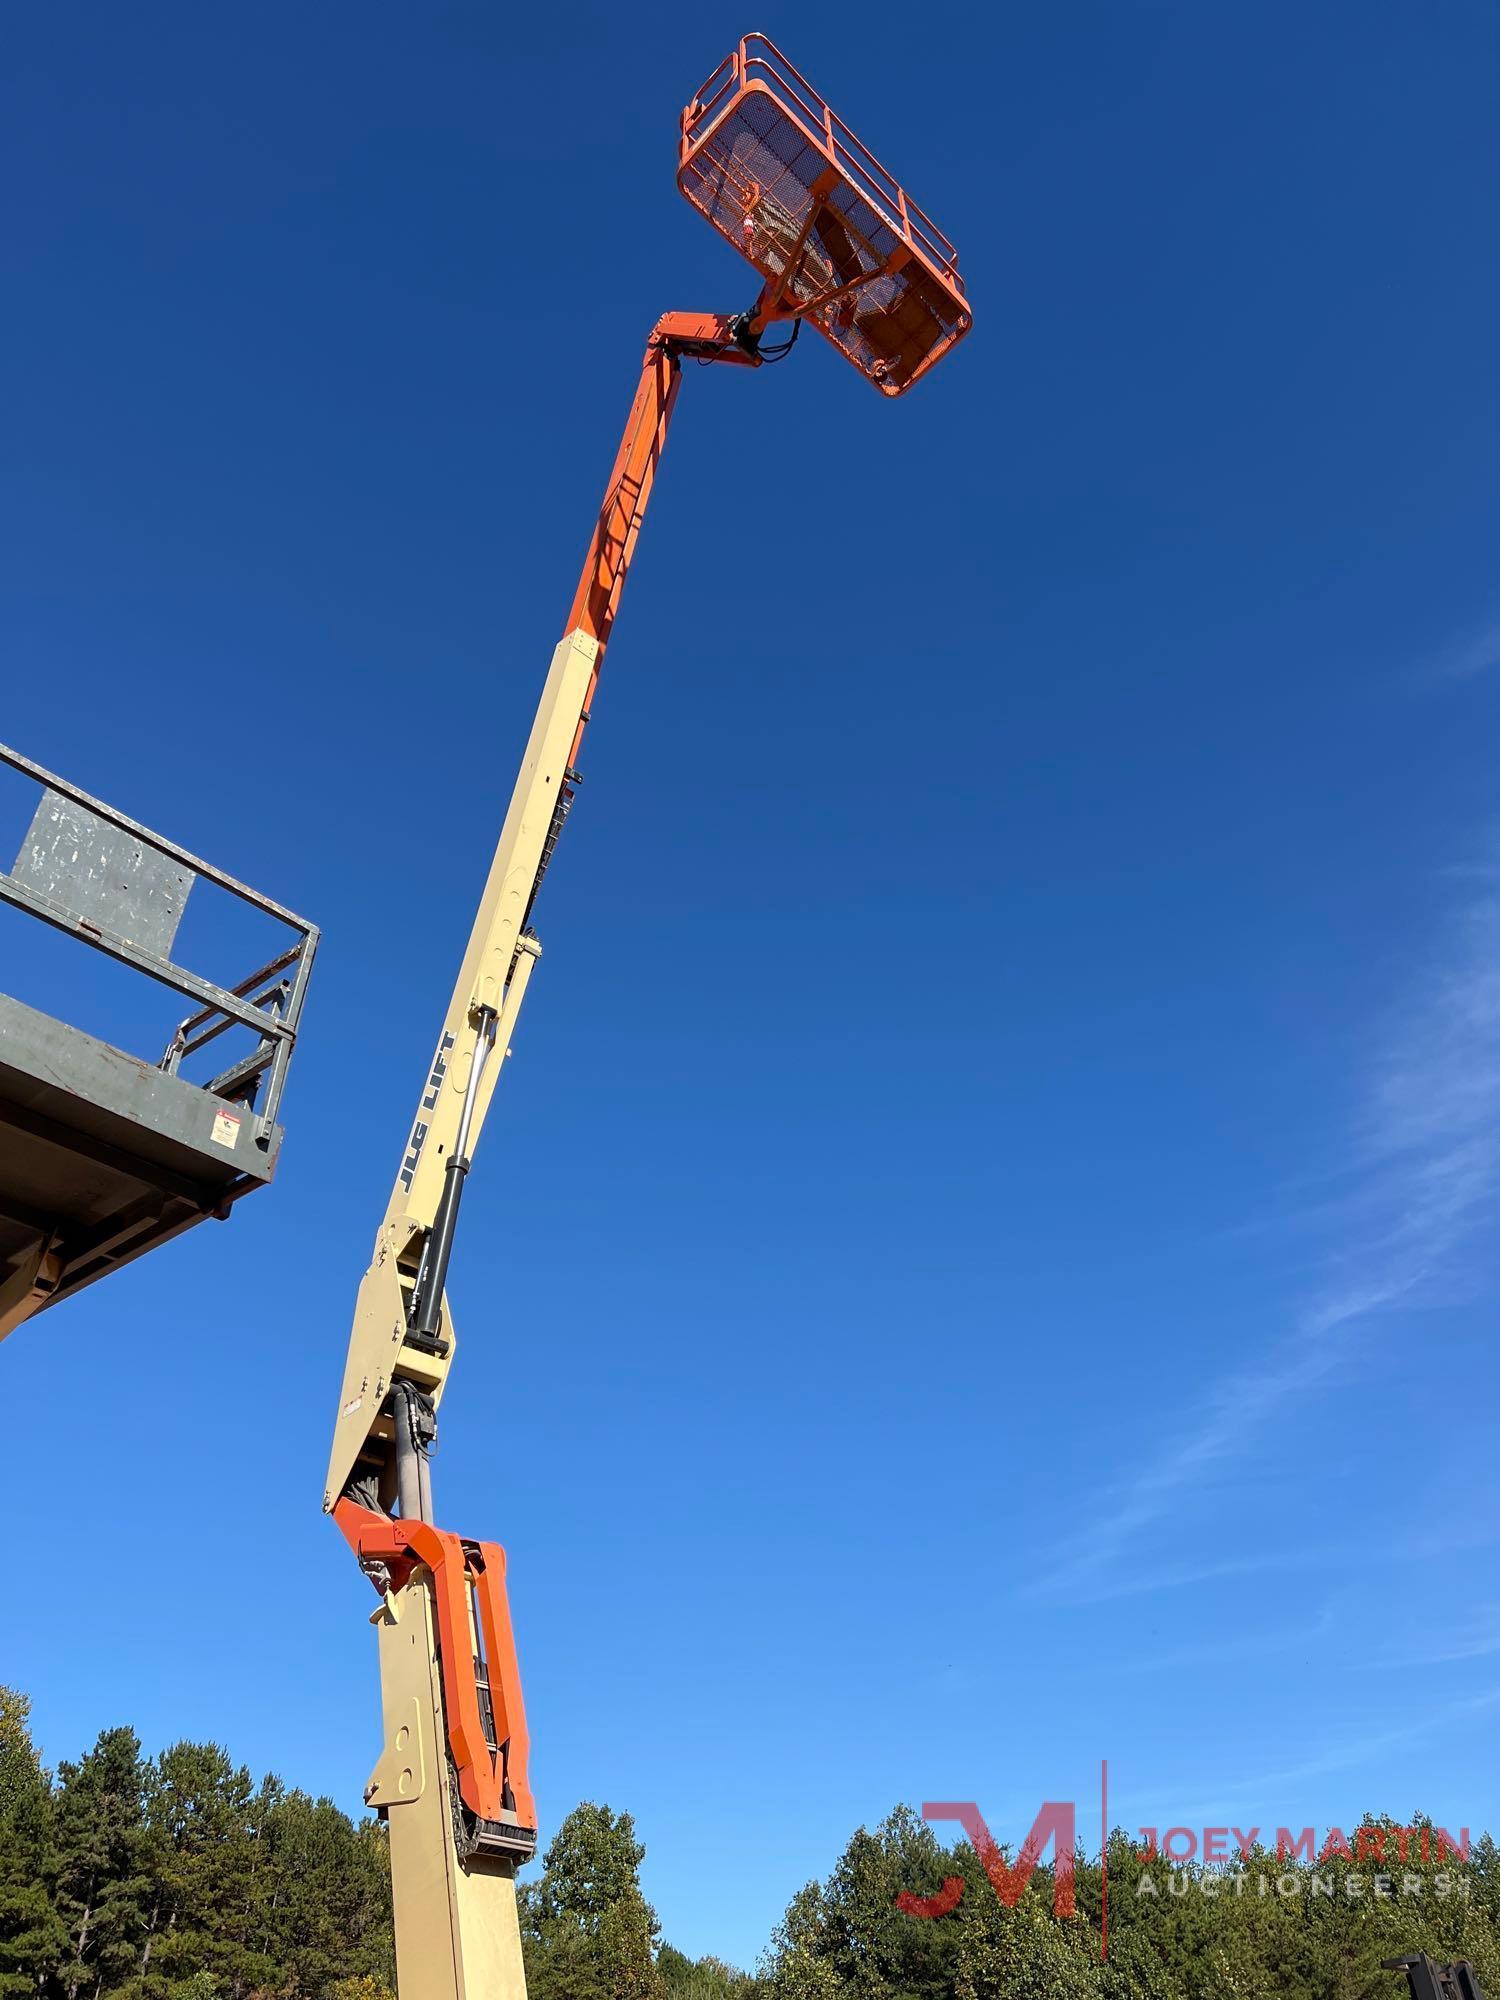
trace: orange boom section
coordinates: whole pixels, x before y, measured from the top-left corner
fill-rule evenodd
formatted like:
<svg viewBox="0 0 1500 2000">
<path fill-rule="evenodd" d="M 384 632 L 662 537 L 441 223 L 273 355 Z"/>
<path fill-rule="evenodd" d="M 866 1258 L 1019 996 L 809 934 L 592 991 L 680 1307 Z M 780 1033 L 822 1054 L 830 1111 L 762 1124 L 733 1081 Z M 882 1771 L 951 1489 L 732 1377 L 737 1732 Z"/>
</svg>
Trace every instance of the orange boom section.
<svg viewBox="0 0 1500 2000">
<path fill-rule="evenodd" d="M 767 38 L 752 33 L 717 67 L 682 113 L 678 188 L 752 264 L 766 281 L 757 315 L 767 320 L 804 317 L 888 397 L 903 394 L 966 334 L 972 322 L 954 246 Z"/>
<path fill-rule="evenodd" d="M 364 1567 L 384 1567 L 388 1582 L 376 1582 L 377 1590 L 403 1588 L 422 1564 L 430 1573 L 448 1747 L 462 1800 L 490 1841 L 510 1847 L 519 1859 L 529 1859 L 536 1846 L 537 1815 L 528 1775 L 529 1742 L 505 1581 L 505 1554 L 497 1544 L 472 1541 L 422 1522 L 394 1519 L 362 1507 L 346 1497 L 336 1503 L 333 1517 Z"/>
</svg>

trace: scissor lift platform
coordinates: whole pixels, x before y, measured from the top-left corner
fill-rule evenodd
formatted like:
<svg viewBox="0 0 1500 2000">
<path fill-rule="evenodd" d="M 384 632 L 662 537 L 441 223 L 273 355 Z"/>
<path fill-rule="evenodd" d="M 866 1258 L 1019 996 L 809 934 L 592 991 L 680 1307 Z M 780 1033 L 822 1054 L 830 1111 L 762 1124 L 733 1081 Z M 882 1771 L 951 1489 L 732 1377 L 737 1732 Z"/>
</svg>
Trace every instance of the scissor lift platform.
<svg viewBox="0 0 1500 2000">
<path fill-rule="evenodd" d="M 142 1059 L 6 994 L 0 994 L 0 1337 L 47 1307 L 209 1217 L 225 1217 L 235 1201 L 272 1179 L 283 1136 L 277 1113 L 318 936 L 316 927 L 0 744 L 0 761 L 41 785 L 41 798 L 11 874 L 0 874 L 0 899 L 199 1003 L 156 1060 Z M 233 987 L 222 987 L 175 963 L 169 955 L 190 889 L 202 877 L 289 928 L 287 947 Z M 233 1029 L 249 1030 L 249 1051 L 204 1083 L 180 1074 L 183 1061 Z"/>
</svg>

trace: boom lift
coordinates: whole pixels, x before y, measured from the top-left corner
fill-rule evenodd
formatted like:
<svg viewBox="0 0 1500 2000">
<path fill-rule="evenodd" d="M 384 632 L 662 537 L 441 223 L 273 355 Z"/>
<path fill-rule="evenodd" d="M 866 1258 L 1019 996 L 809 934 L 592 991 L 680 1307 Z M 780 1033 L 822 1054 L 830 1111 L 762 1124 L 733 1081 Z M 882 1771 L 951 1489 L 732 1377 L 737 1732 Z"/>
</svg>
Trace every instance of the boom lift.
<svg viewBox="0 0 1500 2000">
<path fill-rule="evenodd" d="M 737 315 L 669 312 L 656 323 L 562 638 L 556 648 L 473 927 L 356 1308 L 323 1501 L 375 1585 L 385 1741 L 365 1798 L 388 1817 L 400 2000 L 523 2000 L 524 1982 L 513 1876 L 535 1850 L 537 1817 L 528 1777 L 528 1741 L 500 1547 L 435 1527 L 428 1455 L 458 1340 L 445 1288 L 466 1178 L 541 948 L 531 924 L 537 895 L 577 789 L 581 741 L 687 360 L 754 369 L 787 353 L 805 319 L 887 396 L 901 396 L 969 330 L 970 316 L 954 248 L 764 35 L 750 35 L 717 67 L 682 113 L 677 183 L 684 196 L 754 265 L 762 284 L 753 307 Z"/>
</svg>

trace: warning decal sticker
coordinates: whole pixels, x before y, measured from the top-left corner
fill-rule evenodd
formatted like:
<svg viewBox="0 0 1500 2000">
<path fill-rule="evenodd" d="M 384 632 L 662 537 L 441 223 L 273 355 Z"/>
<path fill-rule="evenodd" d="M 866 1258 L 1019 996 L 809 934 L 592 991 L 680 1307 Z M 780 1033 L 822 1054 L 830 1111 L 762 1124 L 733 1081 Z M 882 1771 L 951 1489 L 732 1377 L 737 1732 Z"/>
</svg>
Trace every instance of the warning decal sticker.
<svg viewBox="0 0 1500 2000">
<path fill-rule="evenodd" d="M 215 1114 L 211 1136 L 214 1142 L 232 1150 L 236 1144 L 241 1121 L 240 1116 L 224 1111 L 219 1111 Z"/>
</svg>

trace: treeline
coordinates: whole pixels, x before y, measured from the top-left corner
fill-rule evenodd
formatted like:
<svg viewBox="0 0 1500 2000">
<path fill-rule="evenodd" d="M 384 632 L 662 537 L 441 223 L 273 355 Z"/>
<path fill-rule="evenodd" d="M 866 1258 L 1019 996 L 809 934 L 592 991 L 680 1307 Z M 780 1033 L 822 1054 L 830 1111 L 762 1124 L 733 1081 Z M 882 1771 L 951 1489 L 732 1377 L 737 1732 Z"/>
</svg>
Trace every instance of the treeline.
<svg viewBox="0 0 1500 2000">
<path fill-rule="evenodd" d="M 1105 1873 L 1097 1857 L 1074 1857 L 1071 1916 L 1058 1917 L 1054 1868 L 1038 1864 L 1028 1881 L 1003 1850 L 984 1859 L 970 1844 L 946 1849 L 909 1807 L 899 1808 L 874 1831 L 857 1832 L 825 1881 L 810 1883 L 795 1896 L 754 1978 L 712 1957 L 693 1962 L 658 1940 L 657 1919 L 639 1890 L 642 1851 L 629 1816 L 586 1804 L 569 1815 L 548 1853 L 541 1881 L 524 1893 L 523 1914 L 530 2000 L 1408 2000 L 1405 1975 L 1383 1969 L 1382 1961 L 1421 1950 L 1444 1962 L 1467 1958 L 1491 2000 L 1500 2000 L 1500 1857 L 1487 1837 L 1462 1861 L 1445 1853 L 1430 1822 L 1363 1821 L 1373 1838 L 1311 1864 L 1256 1847 L 1230 1867 L 1181 1867 L 1141 1855 L 1121 1833 L 1109 1843 L 1108 1953 L 1104 1951 Z M 1389 1865 L 1354 1857 L 1388 1845 Z"/>
<path fill-rule="evenodd" d="M 548 1852 L 541 1881 L 524 1893 L 523 1910 L 530 2000 L 1408 2000 L 1406 1978 L 1381 1962 L 1422 1950 L 1444 1963 L 1466 1958 L 1491 2000 L 1500 2000 L 1500 1855 L 1487 1837 L 1463 1860 L 1446 1853 L 1431 1822 L 1361 1821 L 1369 1837 L 1311 1862 L 1255 1847 L 1231 1866 L 1179 1866 L 1142 1854 L 1120 1833 L 1109 1842 L 1108 1952 L 1104 1948 L 1105 1872 L 1097 1857 L 1074 1857 L 1071 1915 L 1058 1917 L 1055 1870 L 1040 1863 L 1027 1880 L 1004 1849 L 983 1858 L 971 1844 L 946 1849 L 909 1807 L 899 1808 L 875 1830 L 857 1832 L 825 1881 L 810 1883 L 794 1897 L 754 1978 L 712 1957 L 693 1962 L 658 1940 L 657 1921 L 639 1888 L 640 1847 L 630 1817 L 588 1804 L 571 1813 Z"/>
<path fill-rule="evenodd" d="M 1500 2000 L 1500 1855 L 1487 1837 L 1462 1861 L 1410 1839 L 1400 1860 L 1383 1865 L 1345 1853 L 1311 1863 L 1256 1849 L 1227 1867 L 1181 1867 L 1142 1857 L 1121 1834 L 1109 1844 L 1108 1956 L 1103 1954 L 1104 1881 L 1098 1858 L 1076 1858 L 1073 1914 L 1057 1916 L 1053 1869 L 1039 1864 L 1027 1884 L 966 1844 L 946 1849 L 908 1807 L 854 1836 L 828 1876 L 795 1895 L 754 1976 L 711 1956 L 693 1961 L 666 1943 L 638 1880 L 643 1851 L 630 1816 L 587 1803 L 567 1815 L 519 1900 L 530 2000 L 1405 2000 L 1405 1981 L 1380 1962 L 1412 1951 L 1471 1962 L 1490 2000 Z M 182 1742 L 147 1760 L 130 1729 L 107 1729 L 85 1757 L 46 1773 L 30 1740 L 25 1699 L 0 1688 L 0 2000 L 394 2000 L 389 1868 L 384 1830 L 268 1777 L 257 1783 L 218 1746 Z"/>
<path fill-rule="evenodd" d="M 357 1827 L 334 1805 L 266 1778 L 258 1784 L 217 1745 L 181 1742 L 146 1760 L 130 1728 L 107 1729 L 78 1763 L 60 1762 L 55 1777 L 43 1770 L 29 1734 L 27 1699 L 0 1688 L 0 2000 L 105 2000 L 247 2000 L 250 1995 L 276 1995 L 285 2000 L 389 2000 L 394 1983 L 388 1856 L 383 1828 L 371 1821 Z"/>
<path fill-rule="evenodd" d="M 1074 1857 L 1074 1915 L 1058 1919 L 1053 1868 L 1039 1864 L 1019 1896 L 1020 1872 L 1003 1848 L 988 1870 L 972 1845 L 944 1848 L 909 1808 L 902 1807 L 875 1830 L 857 1832 L 825 1883 L 811 1883 L 794 1898 L 764 1965 L 772 2000 L 1120 2000 L 1408 2000 L 1404 1974 L 1383 1970 L 1381 1961 L 1421 1950 L 1444 1962 L 1469 1959 L 1489 2000 L 1500 2000 L 1500 1855 L 1489 1837 L 1476 1842 L 1466 1862 L 1442 1855 L 1433 1824 L 1419 1815 L 1411 1824 L 1433 1837 L 1398 1842 L 1396 1822 L 1371 1817 L 1360 1825 L 1391 1830 L 1389 1864 L 1337 1854 L 1308 1863 L 1256 1847 L 1229 1866 L 1180 1866 L 1144 1857 L 1122 1832 L 1111 1836 L 1108 1859 L 1108 1952 L 1103 1956 L 1104 1872 L 1097 1857 Z M 942 1915 L 909 1915 L 897 1905 L 902 1896 L 923 1898 Z"/>
</svg>

